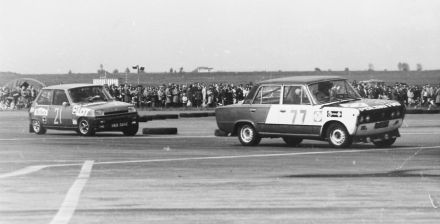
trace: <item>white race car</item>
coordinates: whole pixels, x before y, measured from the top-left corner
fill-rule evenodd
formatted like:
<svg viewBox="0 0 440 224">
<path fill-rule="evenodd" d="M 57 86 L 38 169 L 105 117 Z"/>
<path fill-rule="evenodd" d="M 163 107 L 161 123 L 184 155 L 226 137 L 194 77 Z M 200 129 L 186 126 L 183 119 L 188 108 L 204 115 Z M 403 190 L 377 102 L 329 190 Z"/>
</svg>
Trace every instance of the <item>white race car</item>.
<svg viewBox="0 0 440 224">
<path fill-rule="evenodd" d="M 261 82 L 254 87 L 242 103 L 220 107 L 216 109 L 216 118 L 219 129 L 233 136 L 237 135 L 241 144 L 246 146 L 257 145 L 263 137 L 281 137 L 289 145 L 298 145 L 305 139 L 327 140 L 333 147 L 348 147 L 354 142 L 372 142 L 377 146 L 384 147 L 392 145 L 400 135 L 398 130 L 401 126 L 405 115 L 405 106 L 398 102 L 390 100 L 362 99 L 346 79 L 335 76 L 297 76 L 292 77 L 267 80 Z"/>
</svg>

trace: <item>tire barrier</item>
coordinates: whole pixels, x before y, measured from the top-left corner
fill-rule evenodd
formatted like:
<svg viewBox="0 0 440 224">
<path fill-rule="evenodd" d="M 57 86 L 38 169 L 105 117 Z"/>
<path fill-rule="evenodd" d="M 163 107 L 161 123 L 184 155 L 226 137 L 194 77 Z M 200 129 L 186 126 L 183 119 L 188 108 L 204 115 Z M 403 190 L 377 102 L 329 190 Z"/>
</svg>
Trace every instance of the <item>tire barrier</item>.
<svg viewBox="0 0 440 224">
<path fill-rule="evenodd" d="M 139 116 L 138 121 L 141 122 L 145 122 L 153 120 L 154 116 L 155 115 L 142 115 L 144 116 Z"/>
<path fill-rule="evenodd" d="M 177 114 L 159 114 L 155 115 L 144 115 L 139 117 L 138 121 L 141 122 L 145 122 L 155 120 L 173 119 L 178 119 L 179 117 L 179 115 Z"/>
<path fill-rule="evenodd" d="M 178 119 L 179 117 L 179 115 L 177 114 L 156 114 L 158 115 L 153 115 L 153 120 L 157 120 L 172 119 Z"/>
<path fill-rule="evenodd" d="M 181 116 L 179 117 L 186 118 L 190 118 L 201 117 L 205 117 L 209 116 L 209 113 L 207 112 L 199 112 L 195 113 L 182 113 L 178 114 Z"/>
<path fill-rule="evenodd" d="M 143 128 L 142 133 L 145 135 L 164 135 L 177 134 L 177 128 Z"/>
<path fill-rule="evenodd" d="M 214 133 L 214 135 L 220 137 L 224 137 L 228 136 L 228 133 L 223 131 L 219 129 L 216 129 Z"/>
</svg>

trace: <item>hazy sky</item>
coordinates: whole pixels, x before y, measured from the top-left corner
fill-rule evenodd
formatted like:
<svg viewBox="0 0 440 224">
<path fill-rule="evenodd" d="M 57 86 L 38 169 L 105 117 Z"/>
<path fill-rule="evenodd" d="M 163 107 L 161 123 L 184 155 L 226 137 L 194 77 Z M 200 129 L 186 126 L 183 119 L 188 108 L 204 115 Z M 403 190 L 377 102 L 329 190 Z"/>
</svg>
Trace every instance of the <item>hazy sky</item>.
<svg viewBox="0 0 440 224">
<path fill-rule="evenodd" d="M 316 67 L 323 69 L 342 70 L 347 66 L 352 70 L 365 70 L 371 62 L 377 70 L 396 70 L 398 61 L 407 62 L 413 69 L 417 63 L 421 63 L 424 69 L 440 69 L 440 1 L 436 0 L 245 0 L 73 0 L 0 0 L 0 71 L 12 71 L 22 73 L 41 73 L 96 72 L 101 63 L 110 72 L 117 68 L 121 71 L 136 64 L 145 66 L 148 72 L 161 72 L 182 66 L 187 72 L 199 66 L 209 66 L 221 71 L 312 70 Z"/>
</svg>

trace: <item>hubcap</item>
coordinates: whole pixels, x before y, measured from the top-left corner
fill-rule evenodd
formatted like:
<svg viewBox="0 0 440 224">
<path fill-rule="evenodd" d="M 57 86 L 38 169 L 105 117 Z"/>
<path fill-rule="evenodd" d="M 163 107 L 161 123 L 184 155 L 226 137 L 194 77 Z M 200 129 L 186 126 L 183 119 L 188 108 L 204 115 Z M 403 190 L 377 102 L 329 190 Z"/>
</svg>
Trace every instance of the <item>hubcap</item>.
<svg viewBox="0 0 440 224">
<path fill-rule="evenodd" d="M 338 145 L 340 145 L 344 143 L 346 137 L 344 132 L 342 130 L 338 129 L 335 130 L 334 129 L 330 136 L 330 138 L 333 144 Z"/>
<path fill-rule="evenodd" d="M 87 133 L 89 129 L 89 125 L 87 121 L 83 120 L 80 122 L 79 129 L 82 134 L 86 134 Z"/>
<path fill-rule="evenodd" d="M 242 128 L 241 133 L 241 138 L 244 142 L 248 143 L 252 141 L 253 137 L 254 134 L 252 129 L 250 127 L 246 126 L 247 127 Z"/>
<path fill-rule="evenodd" d="M 33 121 L 33 128 L 35 132 L 39 132 L 40 128 L 40 123 L 37 121 Z"/>
</svg>

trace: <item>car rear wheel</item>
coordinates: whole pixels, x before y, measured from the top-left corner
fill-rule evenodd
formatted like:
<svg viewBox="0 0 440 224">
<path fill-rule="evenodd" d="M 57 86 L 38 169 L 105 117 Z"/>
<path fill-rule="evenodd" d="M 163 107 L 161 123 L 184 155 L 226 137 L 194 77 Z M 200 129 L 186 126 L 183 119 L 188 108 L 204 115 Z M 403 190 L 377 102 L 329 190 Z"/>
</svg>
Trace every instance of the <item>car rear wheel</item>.
<svg viewBox="0 0 440 224">
<path fill-rule="evenodd" d="M 330 145 L 337 148 L 344 148 L 349 147 L 352 143 L 353 139 L 352 138 L 349 134 L 344 125 L 337 123 L 333 123 L 335 124 L 331 124 L 327 130 L 327 137 Z"/>
<path fill-rule="evenodd" d="M 95 134 L 95 131 L 91 125 L 89 120 L 85 118 L 81 118 L 78 123 L 78 133 L 83 136 L 91 136 Z"/>
<path fill-rule="evenodd" d="M 303 140 L 303 139 L 295 137 L 285 137 L 281 138 L 283 139 L 285 143 L 289 146 L 298 146 Z"/>
<path fill-rule="evenodd" d="M 261 140 L 261 138 L 256 131 L 252 125 L 248 124 L 244 124 L 239 127 L 238 136 L 238 138 L 240 142 L 243 146 L 253 146 L 258 145 Z"/>
<path fill-rule="evenodd" d="M 47 133 L 46 132 L 46 127 L 45 129 L 39 120 L 32 120 L 32 126 L 33 132 L 34 132 L 39 135 Z"/>
<path fill-rule="evenodd" d="M 396 140 L 396 138 L 392 138 L 390 139 L 379 141 L 373 142 L 374 145 L 378 147 L 389 147 L 394 144 L 394 143 Z"/>
<path fill-rule="evenodd" d="M 123 131 L 123 134 L 126 136 L 133 136 L 137 134 L 139 127 L 139 125 L 137 124 L 133 125 L 132 126 L 127 128 L 127 129 Z"/>
</svg>

